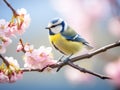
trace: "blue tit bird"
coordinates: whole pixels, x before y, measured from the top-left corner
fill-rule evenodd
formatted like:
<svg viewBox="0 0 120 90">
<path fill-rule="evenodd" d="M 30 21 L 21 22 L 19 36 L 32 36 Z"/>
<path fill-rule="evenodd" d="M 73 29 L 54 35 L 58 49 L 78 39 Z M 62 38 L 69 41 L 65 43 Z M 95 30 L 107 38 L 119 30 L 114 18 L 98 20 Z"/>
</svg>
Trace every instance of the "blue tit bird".
<svg viewBox="0 0 120 90">
<path fill-rule="evenodd" d="M 49 39 L 52 45 L 59 51 L 65 55 L 69 55 L 67 56 L 70 57 L 75 54 L 81 50 L 82 50 L 83 46 L 86 46 L 88 50 L 89 49 L 92 49 L 93 47 L 89 45 L 89 43 L 76 32 L 68 25 L 67 24 L 63 19 L 59 18 L 55 18 L 49 22 L 47 27 L 45 28 L 49 30 Z"/>
</svg>

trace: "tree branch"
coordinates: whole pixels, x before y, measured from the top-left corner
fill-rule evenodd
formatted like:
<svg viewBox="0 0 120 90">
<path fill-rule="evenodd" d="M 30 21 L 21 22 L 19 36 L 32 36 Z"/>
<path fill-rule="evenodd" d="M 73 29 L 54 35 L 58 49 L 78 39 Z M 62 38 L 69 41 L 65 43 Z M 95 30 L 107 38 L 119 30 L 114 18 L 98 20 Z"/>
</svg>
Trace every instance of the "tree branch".
<svg viewBox="0 0 120 90">
<path fill-rule="evenodd" d="M 0 53 L 0 57 L 3 61 L 8 68 L 10 64 L 9 63 Z"/>
<path fill-rule="evenodd" d="M 91 58 L 93 56 L 106 51 L 109 49 L 120 46 L 120 40 L 116 42 L 105 46 L 91 52 L 89 52 L 85 54 L 75 57 L 70 59 L 69 61 L 74 62 L 79 60 L 83 60 L 87 58 Z M 62 64 L 58 67 L 57 71 L 59 71 L 63 66 L 67 64 L 68 63 L 65 62 L 61 63 Z"/>
<path fill-rule="evenodd" d="M 89 52 L 86 54 L 75 57 L 70 60 L 72 62 L 79 61 L 77 60 L 82 60 L 87 58 L 91 58 L 91 57 L 103 52 L 104 52 L 115 47 L 116 47 L 120 46 L 120 40 L 116 42 L 105 46 L 91 52 Z"/>
<path fill-rule="evenodd" d="M 24 45 L 22 39 L 19 39 L 20 44 L 21 44 L 23 49 L 22 50 L 25 54 L 26 52 L 24 48 Z"/>
<path fill-rule="evenodd" d="M 66 63 L 62 62 L 56 63 L 58 64 L 50 65 L 46 66 L 44 69 L 41 70 L 39 69 L 32 69 L 22 68 L 23 72 L 37 71 L 40 72 L 44 71 L 45 68 L 46 68 L 49 67 L 55 69 L 53 68 L 57 68 L 61 66 L 61 65 L 65 66 L 66 65 L 71 65 L 69 66 L 73 67 L 82 72 L 91 74 L 98 77 L 102 79 L 112 79 L 109 77 L 103 76 L 93 72 L 87 70 L 78 66 L 73 64 L 72 62 L 74 62 L 88 58 L 92 58 L 91 57 L 106 51 L 113 48 L 120 46 L 120 40 L 116 42 L 105 46 L 93 51 L 89 52 L 86 54 L 81 55 L 70 59 L 69 62 Z"/>
<path fill-rule="evenodd" d="M 51 67 L 51 69 L 53 65 L 48 65 L 42 69 L 32 69 L 26 68 L 22 68 L 20 69 L 24 72 L 29 72 L 34 71 L 43 72 L 46 68 Z"/>
<path fill-rule="evenodd" d="M 74 68 L 84 73 L 88 73 L 95 76 L 100 78 L 103 79 L 112 79 L 112 78 L 98 74 L 90 71 L 86 69 L 72 63 L 73 62 L 68 61 L 68 65 L 69 65 Z"/>
<path fill-rule="evenodd" d="M 18 15 L 14 8 L 6 1 L 8 0 L 3 0 L 7 6 L 11 9 L 14 15 L 17 16 Z"/>
</svg>

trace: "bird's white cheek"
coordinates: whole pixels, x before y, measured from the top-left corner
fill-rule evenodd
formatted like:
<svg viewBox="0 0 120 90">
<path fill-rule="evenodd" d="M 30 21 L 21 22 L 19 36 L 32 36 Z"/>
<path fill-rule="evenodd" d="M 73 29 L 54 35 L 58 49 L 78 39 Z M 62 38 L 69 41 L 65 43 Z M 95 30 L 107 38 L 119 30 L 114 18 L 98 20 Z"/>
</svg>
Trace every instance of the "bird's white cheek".
<svg viewBox="0 0 120 90">
<path fill-rule="evenodd" d="M 53 28 L 51 28 L 51 29 L 53 33 L 57 33 L 61 32 L 62 28 L 62 26 L 57 26 Z"/>
</svg>

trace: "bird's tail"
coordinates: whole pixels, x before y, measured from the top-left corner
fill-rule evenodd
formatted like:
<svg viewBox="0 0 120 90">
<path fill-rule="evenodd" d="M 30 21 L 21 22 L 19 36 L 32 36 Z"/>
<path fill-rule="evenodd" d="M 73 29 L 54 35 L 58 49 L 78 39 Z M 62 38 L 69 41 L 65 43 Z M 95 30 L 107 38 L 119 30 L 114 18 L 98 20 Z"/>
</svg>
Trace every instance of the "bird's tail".
<svg viewBox="0 0 120 90">
<path fill-rule="evenodd" d="M 93 47 L 91 45 L 87 44 L 85 44 L 86 48 L 89 50 L 93 49 Z"/>
</svg>

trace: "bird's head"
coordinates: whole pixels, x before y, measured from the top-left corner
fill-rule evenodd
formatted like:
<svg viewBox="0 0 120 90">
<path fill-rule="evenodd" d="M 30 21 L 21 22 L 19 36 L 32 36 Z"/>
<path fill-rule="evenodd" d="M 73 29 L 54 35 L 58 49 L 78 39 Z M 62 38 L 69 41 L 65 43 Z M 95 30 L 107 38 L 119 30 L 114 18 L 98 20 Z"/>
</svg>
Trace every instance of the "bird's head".
<svg viewBox="0 0 120 90">
<path fill-rule="evenodd" d="M 54 34 L 53 35 L 57 33 L 63 32 L 65 29 L 66 24 L 65 21 L 60 18 L 55 18 L 53 19 L 49 22 L 47 27 L 45 28 L 50 30 L 50 34 Z"/>
</svg>

